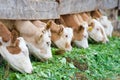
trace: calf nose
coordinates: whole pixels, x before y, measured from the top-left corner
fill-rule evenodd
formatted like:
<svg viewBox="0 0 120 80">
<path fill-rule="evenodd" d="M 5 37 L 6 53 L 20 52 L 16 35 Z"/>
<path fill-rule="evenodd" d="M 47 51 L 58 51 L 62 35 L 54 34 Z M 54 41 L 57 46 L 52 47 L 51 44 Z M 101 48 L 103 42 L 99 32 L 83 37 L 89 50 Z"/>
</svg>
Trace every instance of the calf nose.
<svg viewBox="0 0 120 80">
<path fill-rule="evenodd" d="M 51 43 L 50 42 L 46 42 L 46 43 L 49 47 Z"/>
<path fill-rule="evenodd" d="M 31 74 L 32 74 L 33 69 L 28 73 Z"/>
<path fill-rule="evenodd" d="M 103 43 L 108 43 L 109 41 L 109 39 L 103 39 Z"/>
<path fill-rule="evenodd" d="M 26 73 L 31 74 L 32 74 L 33 68 L 30 69 L 25 71 Z"/>
</svg>

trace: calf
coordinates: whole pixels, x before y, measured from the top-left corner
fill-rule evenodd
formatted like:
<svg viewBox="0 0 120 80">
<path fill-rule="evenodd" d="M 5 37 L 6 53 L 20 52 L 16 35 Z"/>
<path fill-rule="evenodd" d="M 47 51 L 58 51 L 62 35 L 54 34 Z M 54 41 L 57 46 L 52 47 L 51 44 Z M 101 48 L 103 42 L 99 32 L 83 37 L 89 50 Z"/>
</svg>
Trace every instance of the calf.
<svg viewBox="0 0 120 80">
<path fill-rule="evenodd" d="M 95 19 L 92 19 L 92 18 L 89 13 L 81 13 L 80 15 L 83 19 L 83 20 L 87 22 L 89 26 L 88 29 L 88 33 L 91 38 L 97 42 L 101 42 L 105 43 L 109 41 L 105 33 L 105 31 L 103 27 L 100 22 Z"/>
<path fill-rule="evenodd" d="M 81 17 L 76 14 L 72 15 L 72 14 L 68 15 L 62 15 L 61 17 L 61 21 L 63 21 L 63 23 L 67 26 L 71 27 L 73 30 L 73 34 L 74 36 L 72 41 L 79 47 L 87 48 L 88 46 L 88 35 L 87 30 L 88 24 L 81 19 L 83 18 L 79 18 Z"/>
<path fill-rule="evenodd" d="M 72 49 L 71 43 L 73 35 L 73 30 L 70 28 L 65 27 L 62 25 L 58 25 L 53 21 L 49 21 L 48 24 L 50 25 L 51 35 L 51 39 L 52 41 L 59 49 L 67 51 L 71 51 Z M 38 27 L 43 27 L 43 24 L 45 27 L 46 24 L 40 21 L 33 21 L 33 24 L 37 26 Z"/>
<path fill-rule="evenodd" d="M 39 28 L 37 27 L 33 24 L 31 23 L 33 22 L 27 21 L 17 21 L 15 22 L 16 28 L 19 32 L 20 32 L 21 36 L 25 39 L 28 46 L 28 48 L 31 54 L 32 54 L 36 57 L 43 61 L 48 59 L 51 58 L 52 58 L 51 45 L 51 38 L 50 40 L 51 33 L 49 27 L 50 29 L 49 25 L 46 25 L 46 27 Z"/>
<path fill-rule="evenodd" d="M 26 73 L 24 72 L 28 73 L 32 73 L 32 69 L 33 71 L 32 66 L 29 58 L 29 54 L 28 49 L 24 40 L 22 37 L 18 37 L 18 39 L 15 31 L 12 31 L 12 33 L 8 30 L 4 24 L 0 22 L 0 53 L 6 61 L 10 64 L 12 68 L 21 72 L 22 73 Z"/>
<path fill-rule="evenodd" d="M 110 37 L 112 36 L 113 28 L 111 21 L 109 20 L 107 16 L 102 15 L 100 11 L 96 10 L 97 11 L 92 11 L 91 13 L 92 17 L 98 20 L 103 26 L 105 30 L 106 35 Z"/>
</svg>

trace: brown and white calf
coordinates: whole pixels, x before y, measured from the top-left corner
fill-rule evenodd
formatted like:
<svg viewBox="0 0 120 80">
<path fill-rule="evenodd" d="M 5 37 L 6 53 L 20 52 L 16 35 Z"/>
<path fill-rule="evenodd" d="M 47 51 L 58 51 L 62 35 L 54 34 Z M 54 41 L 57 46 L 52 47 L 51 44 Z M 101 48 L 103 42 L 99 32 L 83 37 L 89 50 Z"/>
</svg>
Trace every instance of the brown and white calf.
<svg viewBox="0 0 120 80">
<path fill-rule="evenodd" d="M 88 29 L 88 33 L 91 38 L 97 42 L 101 42 L 105 43 L 109 41 L 106 35 L 104 28 L 100 22 L 95 19 L 92 19 L 92 18 L 89 13 L 80 13 L 80 15 L 83 19 L 83 20 L 87 22 L 89 26 Z"/>
<path fill-rule="evenodd" d="M 21 35 L 25 40 L 28 46 L 28 48 L 31 54 L 32 54 L 36 57 L 43 61 L 44 60 L 48 60 L 46 59 L 52 58 L 51 46 L 51 42 L 50 35 L 51 37 L 50 27 L 47 25 L 44 27 L 39 28 L 37 27 L 33 24 L 31 23 L 33 22 L 27 21 L 17 21 L 15 22 L 16 28 L 18 31 L 19 31 Z"/>
<path fill-rule="evenodd" d="M 65 25 L 72 28 L 73 29 L 73 33 L 74 37 L 73 35 L 73 40 L 72 41 L 79 47 L 87 48 L 88 46 L 88 34 L 87 30 L 88 24 L 81 19 L 83 18 L 79 18 L 81 17 L 76 14 L 70 14 L 68 15 L 62 15 L 61 18 L 62 23 L 64 23 L 64 25 Z"/>
<path fill-rule="evenodd" d="M 100 11 L 98 10 L 93 11 L 91 12 L 91 16 L 99 21 L 103 26 L 105 30 L 106 35 L 110 37 L 112 36 L 113 28 L 111 21 L 109 20 L 107 16 L 102 15 Z"/>
<path fill-rule="evenodd" d="M 52 41 L 59 49 L 67 51 L 71 51 L 72 49 L 71 43 L 73 35 L 73 30 L 71 28 L 65 27 L 62 25 L 57 25 L 54 21 L 50 20 L 51 21 L 48 21 L 49 26 L 50 24 L 51 38 Z M 46 25 L 46 23 L 39 21 L 33 21 L 33 24 L 37 26 L 38 27 L 42 27 Z"/>
<path fill-rule="evenodd" d="M 32 71 L 33 69 L 30 61 L 28 49 L 24 40 L 22 37 L 18 37 L 16 31 L 14 31 L 10 32 L 4 24 L 0 22 L 0 53 L 5 60 L 10 64 L 12 68 L 19 71 L 23 73 L 32 73 Z"/>
</svg>

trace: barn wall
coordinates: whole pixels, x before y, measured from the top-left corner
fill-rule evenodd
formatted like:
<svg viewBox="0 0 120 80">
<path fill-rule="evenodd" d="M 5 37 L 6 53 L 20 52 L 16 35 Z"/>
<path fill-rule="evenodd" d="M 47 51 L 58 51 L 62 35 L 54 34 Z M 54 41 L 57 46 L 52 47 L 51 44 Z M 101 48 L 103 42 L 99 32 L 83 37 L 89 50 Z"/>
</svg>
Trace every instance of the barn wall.
<svg viewBox="0 0 120 80">
<path fill-rule="evenodd" d="M 56 8 L 58 7 L 58 3 L 54 1 L 50 0 L 44 0 L 46 1 L 42 0 L 0 0 L 0 19 L 32 19 L 30 20 L 35 19 L 55 19 L 59 17 L 58 12 L 57 14 L 57 10 Z"/>
</svg>

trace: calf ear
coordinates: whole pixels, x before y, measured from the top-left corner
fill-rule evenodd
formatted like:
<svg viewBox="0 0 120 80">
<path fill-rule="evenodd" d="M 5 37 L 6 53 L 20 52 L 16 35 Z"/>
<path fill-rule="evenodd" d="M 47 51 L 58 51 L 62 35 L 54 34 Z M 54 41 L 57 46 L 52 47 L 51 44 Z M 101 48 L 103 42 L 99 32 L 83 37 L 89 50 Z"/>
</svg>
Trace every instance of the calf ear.
<svg viewBox="0 0 120 80">
<path fill-rule="evenodd" d="M 5 25 L 1 22 L 0 23 L 0 37 L 2 37 L 2 39 L 4 42 L 8 42 L 11 38 L 11 33 L 10 32 Z"/>
<path fill-rule="evenodd" d="M 13 44 L 16 40 L 18 36 L 18 32 L 14 29 L 11 31 L 12 37 L 12 42 Z"/>
<path fill-rule="evenodd" d="M 88 31 L 92 31 L 93 27 L 94 28 L 95 25 L 92 21 L 88 27 Z"/>
<path fill-rule="evenodd" d="M 81 24 L 78 28 L 78 31 L 80 31 L 84 29 L 84 28 Z"/>
<path fill-rule="evenodd" d="M 89 27 L 92 27 L 92 29 L 95 25 L 92 21 L 89 25 Z"/>
<path fill-rule="evenodd" d="M 54 21 L 50 20 L 47 22 L 46 28 L 47 30 L 50 29 L 51 26 L 53 22 Z"/>
<path fill-rule="evenodd" d="M 59 29 L 58 34 L 61 35 L 62 34 L 64 29 L 63 25 L 59 25 Z"/>
</svg>

